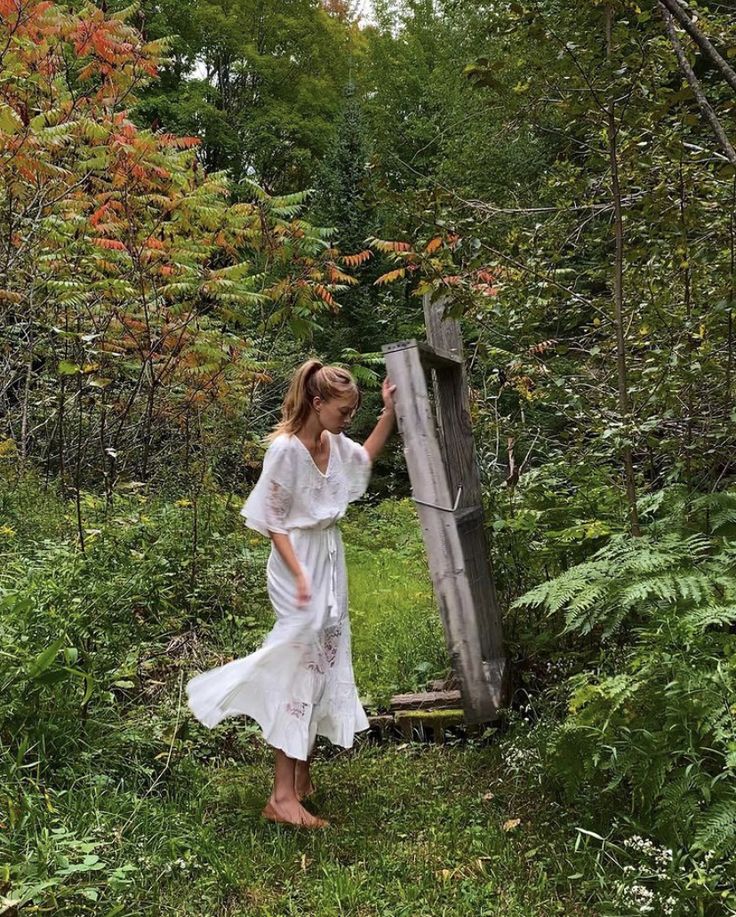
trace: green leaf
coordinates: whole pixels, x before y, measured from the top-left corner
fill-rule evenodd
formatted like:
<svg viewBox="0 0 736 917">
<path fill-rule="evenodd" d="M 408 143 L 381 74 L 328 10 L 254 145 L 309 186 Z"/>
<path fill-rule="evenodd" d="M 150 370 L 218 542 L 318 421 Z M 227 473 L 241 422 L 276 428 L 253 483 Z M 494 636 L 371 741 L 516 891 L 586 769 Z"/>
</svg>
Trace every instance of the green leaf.
<svg viewBox="0 0 736 917">
<path fill-rule="evenodd" d="M 94 680 L 91 674 L 75 667 L 70 667 L 66 666 L 64 670 L 82 679 L 85 681 L 85 691 L 81 701 L 81 705 L 84 706 L 90 698 L 94 689 Z"/>
<path fill-rule="evenodd" d="M 54 661 L 66 637 L 61 636 L 44 650 L 34 659 L 29 668 L 29 673 L 31 677 L 36 678 L 50 666 Z"/>
<path fill-rule="evenodd" d="M 23 125 L 22 121 L 14 109 L 4 103 L 0 103 L 0 132 L 11 135 L 17 132 Z"/>
</svg>

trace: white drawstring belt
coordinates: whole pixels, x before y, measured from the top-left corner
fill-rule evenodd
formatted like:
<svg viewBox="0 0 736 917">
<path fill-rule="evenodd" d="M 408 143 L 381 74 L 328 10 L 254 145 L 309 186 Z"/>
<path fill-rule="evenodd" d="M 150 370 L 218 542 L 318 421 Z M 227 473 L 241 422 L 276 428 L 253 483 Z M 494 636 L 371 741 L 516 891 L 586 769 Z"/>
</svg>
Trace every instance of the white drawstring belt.
<svg viewBox="0 0 736 917">
<path fill-rule="evenodd" d="M 338 547 L 336 534 L 337 530 L 337 526 L 333 525 L 326 529 L 327 535 L 328 548 L 330 569 L 329 574 L 329 587 L 327 607 L 328 614 L 327 615 L 328 620 L 335 621 L 339 620 L 339 608 L 337 596 L 337 553 Z"/>
</svg>

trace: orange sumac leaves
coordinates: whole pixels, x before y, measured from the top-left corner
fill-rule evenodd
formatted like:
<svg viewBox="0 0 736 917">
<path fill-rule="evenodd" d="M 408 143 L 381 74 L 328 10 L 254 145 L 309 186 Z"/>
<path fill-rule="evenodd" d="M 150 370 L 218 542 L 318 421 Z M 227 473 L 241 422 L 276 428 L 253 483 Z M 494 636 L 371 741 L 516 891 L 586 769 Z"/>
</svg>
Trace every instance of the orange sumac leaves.
<svg viewBox="0 0 736 917">
<path fill-rule="evenodd" d="M 323 284 L 317 284 L 314 288 L 315 294 L 323 301 L 329 305 L 334 307 L 338 306 L 334 298 L 328 289 Z"/>
<path fill-rule="evenodd" d="M 375 285 L 387 284 L 395 281 L 404 278 L 406 274 L 406 268 L 400 268 L 386 273 L 382 275 L 374 281 Z"/>
<path fill-rule="evenodd" d="M 116 239 L 100 238 L 93 238 L 92 241 L 95 245 L 112 250 L 126 251 L 126 247 L 124 243 Z"/>
<path fill-rule="evenodd" d="M 380 240 L 374 237 L 371 237 L 367 240 L 372 247 L 385 254 L 394 253 L 412 252 L 412 247 L 408 242 Z"/>
<path fill-rule="evenodd" d="M 558 342 L 556 339 L 548 339 L 532 345 L 528 348 L 528 353 L 536 355 L 541 355 L 547 351 L 555 348 Z"/>
<path fill-rule="evenodd" d="M 342 260 L 345 265 L 350 268 L 355 268 L 367 262 L 374 255 L 370 249 L 366 249 L 356 254 L 342 256 Z"/>
<path fill-rule="evenodd" d="M 369 248 L 343 256 L 337 247 L 324 248 L 329 234 L 298 216 L 305 194 L 271 196 L 264 188 L 254 188 L 255 201 L 231 204 L 231 187 L 224 173 L 208 174 L 196 157 L 200 139 L 142 128 L 129 117 L 136 90 L 155 69 L 166 43 L 148 41 L 126 21 L 127 12 L 110 15 L 102 6 L 20 0 L 0 0 L 0 63 L 3 73 L 0 109 L 0 238 L 6 240 L 13 267 L 1 285 L 0 304 L 33 303 L 39 327 L 47 329 L 43 346 L 53 366 L 64 360 L 101 370 L 88 391 L 113 381 L 116 395 L 105 408 L 120 414 L 118 429 L 138 430 L 140 401 L 146 423 L 183 416 L 198 402 L 238 417 L 260 367 L 249 338 L 253 327 L 289 327 L 296 336 L 317 328 L 319 316 L 339 310 L 338 293 L 358 282 L 351 272 L 375 256 Z M 156 390 L 156 417 L 147 413 L 145 385 Z M 406 243 L 389 244 L 396 260 L 405 260 Z M 26 366 L 25 342 L 20 339 L 14 359 Z M 73 341 L 59 332 L 65 328 L 74 328 Z"/>
</svg>

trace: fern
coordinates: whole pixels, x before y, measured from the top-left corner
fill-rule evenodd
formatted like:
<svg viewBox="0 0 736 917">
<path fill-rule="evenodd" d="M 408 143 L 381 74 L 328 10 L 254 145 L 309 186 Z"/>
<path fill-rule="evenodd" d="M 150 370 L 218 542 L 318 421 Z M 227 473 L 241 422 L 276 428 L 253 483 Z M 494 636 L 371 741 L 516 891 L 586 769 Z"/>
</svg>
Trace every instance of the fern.
<svg viewBox="0 0 736 917">
<path fill-rule="evenodd" d="M 693 848 L 705 851 L 715 847 L 724 852 L 731 852 L 736 846 L 736 793 L 732 793 L 729 797 L 715 804 L 700 822 L 693 843 Z"/>
<path fill-rule="evenodd" d="M 548 749 L 548 770 L 573 790 L 589 779 L 600 793 L 627 793 L 632 815 L 654 832 L 696 849 L 712 849 L 726 857 L 736 851 L 736 704 L 736 674 L 725 653 L 733 653 L 733 628 L 736 621 L 736 545 L 717 534 L 730 524 L 734 494 L 690 501 L 687 528 L 675 517 L 658 518 L 658 513 L 687 505 L 686 495 L 673 487 L 649 506 L 652 521 L 642 538 L 614 535 L 587 560 L 538 585 L 512 604 L 542 609 L 547 616 L 564 615 L 564 633 L 597 635 L 603 642 L 628 623 L 627 650 L 621 657 L 603 656 L 614 672 L 581 672 L 567 682 L 570 698 L 567 717 Z M 692 532 L 693 504 L 706 526 L 705 508 L 718 523 L 706 531 Z"/>
<path fill-rule="evenodd" d="M 655 828 L 663 832 L 668 832 L 673 826 L 681 836 L 686 835 L 690 825 L 700 814 L 698 803 L 700 795 L 698 787 L 698 774 L 691 769 L 683 768 L 664 785 L 659 795 L 655 809 L 654 824 Z"/>
<path fill-rule="evenodd" d="M 730 625 L 736 622 L 736 604 L 726 606 L 707 606 L 690 611 L 683 619 L 683 626 L 691 633 L 703 632 L 710 626 L 721 626 Z"/>
</svg>

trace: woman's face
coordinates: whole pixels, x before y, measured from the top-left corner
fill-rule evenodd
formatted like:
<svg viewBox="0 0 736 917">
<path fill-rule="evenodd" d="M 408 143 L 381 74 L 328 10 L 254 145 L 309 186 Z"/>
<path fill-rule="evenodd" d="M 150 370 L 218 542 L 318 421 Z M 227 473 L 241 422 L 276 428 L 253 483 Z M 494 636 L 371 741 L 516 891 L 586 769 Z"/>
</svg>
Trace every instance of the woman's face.
<svg viewBox="0 0 736 917">
<path fill-rule="evenodd" d="M 339 434 L 345 430 L 355 414 L 357 407 L 357 397 L 351 393 L 323 401 L 318 395 L 314 400 L 314 408 L 317 412 L 322 426 L 332 433 Z"/>
</svg>

